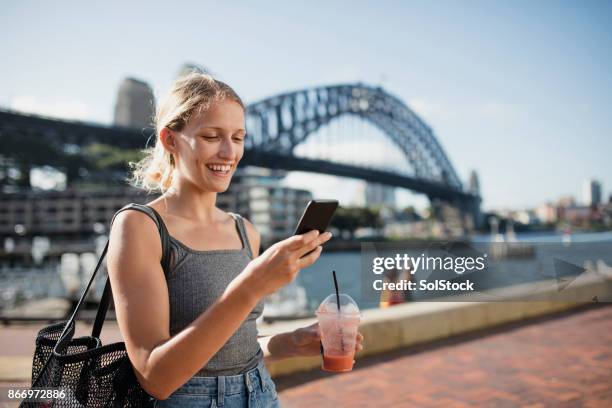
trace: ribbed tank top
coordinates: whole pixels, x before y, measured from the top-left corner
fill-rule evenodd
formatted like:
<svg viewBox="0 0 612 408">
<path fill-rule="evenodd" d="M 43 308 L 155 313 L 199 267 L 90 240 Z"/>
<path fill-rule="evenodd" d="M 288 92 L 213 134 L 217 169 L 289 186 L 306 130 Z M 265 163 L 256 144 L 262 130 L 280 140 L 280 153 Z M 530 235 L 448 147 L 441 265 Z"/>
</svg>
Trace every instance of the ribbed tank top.
<svg viewBox="0 0 612 408">
<path fill-rule="evenodd" d="M 199 251 L 190 248 L 170 235 L 171 263 L 166 276 L 170 303 L 170 336 L 174 335 L 182 330 L 212 305 L 221 295 L 232 280 L 243 271 L 246 266 L 253 258 L 243 219 L 239 214 L 228 213 L 235 219 L 236 228 L 242 242 L 242 248 L 237 250 L 230 249 Z M 256 320 L 263 312 L 264 303 L 262 299 L 250 313 L 243 323 L 224 345 L 196 375 L 209 377 L 241 374 L 255 367 L 264 356 L 257 340 Z M 215 333 L 211 332 L 206 334 L 215 337 Z"/>
</svg>

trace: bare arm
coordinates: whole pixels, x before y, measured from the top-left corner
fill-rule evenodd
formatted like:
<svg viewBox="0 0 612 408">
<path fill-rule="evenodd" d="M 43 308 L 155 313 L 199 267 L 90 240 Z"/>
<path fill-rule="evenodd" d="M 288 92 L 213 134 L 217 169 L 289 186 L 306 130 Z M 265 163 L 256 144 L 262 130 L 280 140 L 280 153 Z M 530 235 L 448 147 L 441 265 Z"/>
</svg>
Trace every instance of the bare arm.
<svg viewBox="0 0 612 408">
<path fill-rule="evenodd" d="M 292 356 L 287 352 L 291 347 L 289 333 L 283 333 L 272 336 L 259 336 L 258 341 L 263 352 L 266 361 L 272 361 L 278 359 L 286 358 Z M 260 235 L 251 222 L 244 218 L 247 235 L 254 259 L 259 256 L 260 242 Z"/>
<path fill-rule="evenodd" d="M 259 336 L 258 339 L 259 344 L 263 352 L 266 361 L 271 361 L 291 357 L 290 353 L 288 352 L 291 348 L 289 332 L 275 335 Z M 260 235 L 251 222 L 244 218 L 247 235 L 254 259 L 259 256 L 260 242 Z"/>
<path fill-rule="evenodd" d="M 306 355 L 304 348 L 304 344 L 316 341 L 317 351 L 320 337 L 315 327 L 313 330 L 298 329 L 292 332 L 286 332 L 273 335 L 259 336 L 258 341 L 263 352 L 265 360 L 269 362 L 299 356 Z M 254 258 L 259 255 L 260 235 L 253 225 L 245 218 L 245 222 L 247 234 Z"/>
<path fill-rule="evenodd" d="M 160 262 L 162 249 L 155 223 L 145 215 L 130 210 L 118 215 L 112 228 L 108 256 L 108 266 L 118 323 L 126 344 L 126 348 L 139 382 L 148 393 L 158 399 L 165 399 L 195 374 L 221 348 L 240 326 L 260 299 L 293 279 L 299 270 L 313 263 L 320 254 L 320 250 L 300 260 L 300 256 L 326 241 L 329 237 L 313 235 L 308 237 L 283 241 L 249 264 L 241 274 L 231 282 L 217 301 L 188 326 L 171 338 L 169 332 L 169 307 L 168 290 Z"/>
</svg>

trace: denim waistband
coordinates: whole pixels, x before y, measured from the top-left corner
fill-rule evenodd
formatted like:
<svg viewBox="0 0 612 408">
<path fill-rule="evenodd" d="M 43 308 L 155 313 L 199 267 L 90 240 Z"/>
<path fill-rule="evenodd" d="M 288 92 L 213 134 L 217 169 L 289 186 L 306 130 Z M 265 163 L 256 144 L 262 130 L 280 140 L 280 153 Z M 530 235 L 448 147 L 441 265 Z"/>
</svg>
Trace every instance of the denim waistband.
<svg viewBox="0 0 612 408">
<path fill-rule="evenodd" d="M 262 392 L 266 392 L 266 379 L 270 377 L 262 359 L 256 367 L 242 374 L 228 376 L 208 377 L 194 376 L 186 383 L 172 394 L 175 395 L 202 395 L 217 396 L 217 405 L 222 406 L 225 395 L 230 395 L 240 393 L 248 389 L 249 395 L 257 387 L 261 388 Z"/>
</svg>

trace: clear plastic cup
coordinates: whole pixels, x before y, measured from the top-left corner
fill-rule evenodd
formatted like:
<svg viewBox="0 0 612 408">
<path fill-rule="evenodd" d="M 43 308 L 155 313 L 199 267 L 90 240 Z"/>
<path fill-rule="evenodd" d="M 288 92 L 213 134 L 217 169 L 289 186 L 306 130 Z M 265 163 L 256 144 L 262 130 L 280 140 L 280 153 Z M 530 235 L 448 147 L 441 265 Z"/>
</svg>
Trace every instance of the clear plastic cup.
<svg viewBox="0 0 612 408">
<path fill-rule="evenodd" d="M 323 345 L 323 358 L 322 369 L 326 371 L 335 372 L 343 372 L 352 371 L 354 360 L 356 338 L 361 317 L 359 309 L 355 301 L 347 294 L 339 294 L 340 306 L 339 310 L 336 295 L 335 293 L 328 296 L 321 304 L 315 312 L 318 319 L 322 345 Z"/>
</svg>

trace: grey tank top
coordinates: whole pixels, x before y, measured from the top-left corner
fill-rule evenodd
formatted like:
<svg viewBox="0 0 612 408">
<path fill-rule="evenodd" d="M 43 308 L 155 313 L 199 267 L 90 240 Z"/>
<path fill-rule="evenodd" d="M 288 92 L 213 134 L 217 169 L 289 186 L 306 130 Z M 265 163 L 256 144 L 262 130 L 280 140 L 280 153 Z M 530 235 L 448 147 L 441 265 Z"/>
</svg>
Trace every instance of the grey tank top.
<svg viewBox="0 0 612 408">
<path fill-rule="evenodd" d="M 190 248 L 170 235 L 171 262 L 166 276 L 169 295 L 170 311 L 170 333 L 172 337 L 191 323 L 218 299 L 232 280 L 241 273 L 253 257 L 246 232 L 243 218 L 237 214 L 230 213 L 236 224 L 236 228 L 242 242 L 242 248 L 238 250 L 231 249 L 199 251 Z M 224 345 L 195 376 L 215 377 L 240 374 L 253 368 L 263 359 L 263 353 L 257 340 L 256 320 L 263 312 L 264 303 L 262 299 L 251 312 L 239 328 Z M 215 333 L 211 332 L 206 335 L 215 336 Z"/>
</svg>

